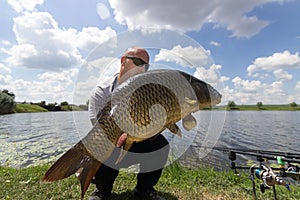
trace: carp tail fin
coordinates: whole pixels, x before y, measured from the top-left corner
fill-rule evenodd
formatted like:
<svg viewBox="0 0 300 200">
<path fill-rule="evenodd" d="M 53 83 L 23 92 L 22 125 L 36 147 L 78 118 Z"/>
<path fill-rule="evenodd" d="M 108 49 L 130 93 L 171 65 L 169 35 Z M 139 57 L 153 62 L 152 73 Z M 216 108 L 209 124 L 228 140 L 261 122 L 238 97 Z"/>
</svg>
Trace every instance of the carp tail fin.
<svg viewBox="0 0 300 200">
<path fill-rule="evenodd" d="M 82 142 L 78 142 L 74 147 L 69 150 L 58 159 L 47 171 L 42 179 L 43 182 L 51 182 L 63 179 L 75 174 L 80 181 L 81 187 L 81 197 L 83 197 L 88 187 L 91 182 L 93 177 L 101 165 L 101 162 L 92 157 L 86 149 Z"/>
</svg>

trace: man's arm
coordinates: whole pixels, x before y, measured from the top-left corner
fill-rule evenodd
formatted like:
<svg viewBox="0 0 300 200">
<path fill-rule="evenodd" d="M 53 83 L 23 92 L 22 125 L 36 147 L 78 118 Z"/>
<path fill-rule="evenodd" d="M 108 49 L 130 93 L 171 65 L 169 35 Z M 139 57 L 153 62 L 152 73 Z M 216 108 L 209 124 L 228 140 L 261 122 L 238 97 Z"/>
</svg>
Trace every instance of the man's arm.
<svg viewBox="0 0 300 200">
<path fill-rule="evenodd" d="M 89 103 L 89 115 L 91 122 L 93 126 L 96 124 L 97 120 L 97 116 L 101 109 L 104 107 L 107 100 L 107 97 L 102 87 L 98 86 L 94 89 L 94 90 L 90 98 Z"/>
<path fill-rule="evenodd" d="M 104 107 L 107 100 L 107 97 L 103 89 L 99 86 L 97 86 L 94 91 L 90 98 L 89 105 L 89 114 L 91 122 L 93 126 L 97 123 L 97 116 L 100 110 Z M 127 138 L 127 134 L 125 133 L 123 133 L 119 138 L 117 142 L 116 147 L 120 147 L 119 148 L 123 146 Z"/>
</svg>

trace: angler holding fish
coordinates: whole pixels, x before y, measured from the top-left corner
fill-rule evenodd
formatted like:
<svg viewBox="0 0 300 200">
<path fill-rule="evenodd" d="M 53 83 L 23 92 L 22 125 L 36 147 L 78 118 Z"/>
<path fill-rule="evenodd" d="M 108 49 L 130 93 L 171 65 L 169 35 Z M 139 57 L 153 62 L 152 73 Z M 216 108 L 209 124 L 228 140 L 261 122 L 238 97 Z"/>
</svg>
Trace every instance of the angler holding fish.
<svg viewBox="0 0 300 200">
<path fill-rule="evenodd" d="M 67 177 L 75 173 L 81 182 L 82 199 L 91 181 L 96 184 L 96 189 L 89 199 L 93 200 L 100 199 L 109 199 L 114 181 L 118 174 L 119 169 L 136 163 L 140 163 L 140 171 L 137 177 L 137 184 L 134 190 L 134 198 L 139 199 L 163 199 L 153 188 L 159 180 L 169 152 L 169 146 L 167 141 L 160 133 L 166 129 L 181 137 L 181 129 L 175 124 L 181 120 L 185 130 L 190 130 L 196 126 L 196 120 L 191 114 L 203 108 L 220 103 L 222 97 L 212 86 L 186 73 L 175 70 L 154 70 L 147 72 L 149 65 L 149 56 L 145 49 L 134 47 L 127 50 L 121 58 L 121 68 L 119 74 L 113 77 L 111 81 L 98 86 L 90 101 L 90 117 L 94 126 L 84 138 L 54 163 L 44 176 L 43 181 L 56 181 Z"/>
<path fill-rule="evenodd" d="M 94 126 L 97 122 L 97 115 L 99 112 L 105 105 L 111 92 L 120 84 L 122 83 L 130 77 L 137 74 L 147 71 L 149 67 L 149 55 L 145 49 L 136 47 L 132 47 L 125 52 L 121 59 L 121 65 L 120 72 L 107 81 L 107 82 L 97 86 L 94 93 L 90 99 L 89 109 L 91 122 Z M 139 173 L 137 176 L 137 185 L 134 191 L 135 196 L 139 196 L 144 200 L 148 195 L 149 199 L 162 199 L 153 188 L 153 187 L 158 181 L 161 175 L 163 167 L 167 160 L 169 150 L 168 141 L 161 135 L 156 136 L 158 137 L 148 139 L 139 143 L 134 143 L 129 150 L 130 152 L 145 153 L 152 152 L 165 147 L 160 156 L 151 161 L 155 163 L 161 163 L 157 170 L 144 173 Z M 134 159 L 132 163 L 128 163 L 130 158 L 126 159 L 118 165 L 114 167 L 115 158 L 119 152 L 117 148 L 113 153 L 109 160 L 110 163 L 102 165 L 96 174 L 93 181 L 96 185 L 96 189 L 90 197 L 89 200 L 107 199 L 110 196 L 113 184 L 119 172 L 118 168 L 123 167 L 128 167 L 133 164 L 140 163 L 140 168 L 147 167 L 149 160 L 145 159 L 140 160 Z M 116 145 L 121 147 L 122 139 L 126 140 L 126 134 L 124 133 L 120 138 L 120 144 Z"/>
</svg>

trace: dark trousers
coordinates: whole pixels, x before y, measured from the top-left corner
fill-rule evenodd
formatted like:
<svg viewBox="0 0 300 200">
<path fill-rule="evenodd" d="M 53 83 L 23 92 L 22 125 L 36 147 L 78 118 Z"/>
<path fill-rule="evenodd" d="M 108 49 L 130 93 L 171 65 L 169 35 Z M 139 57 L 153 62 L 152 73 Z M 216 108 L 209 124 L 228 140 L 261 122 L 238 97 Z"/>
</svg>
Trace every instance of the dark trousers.
<svg viewBox="0 0 300 200">
<path fill-rule="evenodd" d="M 167 160 L 169 151 L 169 145 L 167 141 L 163 135 L 159 135 L 154 137 L 138 143 L 134 143 L 127 154 L 124 158 L 119 164 L 115 165 L 115 162 L 119 155 L 121 149 L 116 148 L 113 153 L 107 161 L 103 164 L 101 166 L 97 172 L 93 181 L 104 196 L 110 196 L 112 188 L 115 180 L 118 175 L 120 168 L 125 168 L 131 165 L 136 164 L 140 164 L 140 170 L 137 176 L 137 184 L 136 188 L 139 190 L 145 190 L 152 189 L 153 187 L 158 181 L 161 175 L 164 166 Z"/>
</svg>

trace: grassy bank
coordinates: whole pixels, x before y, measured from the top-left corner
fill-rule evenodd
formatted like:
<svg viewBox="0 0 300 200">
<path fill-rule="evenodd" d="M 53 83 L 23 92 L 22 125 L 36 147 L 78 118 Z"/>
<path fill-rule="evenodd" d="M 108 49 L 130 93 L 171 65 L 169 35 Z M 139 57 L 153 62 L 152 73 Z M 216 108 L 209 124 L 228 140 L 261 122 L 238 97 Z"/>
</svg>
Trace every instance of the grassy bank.
<svg viewBox="0 0 300 200">
<path fill-rule="evenodd" d="M 42 107 L 37 105 L 27 104 L 16 104 L 15 112 L 17 113 L 21 113 L 36 112 L 48 112 L 48 110 Z"/>
<path fill-rule="evenodd" d="M 48 110 L 38 105 L 26 104 L 16 104 L 16 107 L 14 111 L 17 113 L 22 113 L 39 112 L 48 112 Z M 73 106 L 67 105 L 69 106 L 61 106 L 62 111 L 82 111 L 85 109 L 83 109 L 79 106 Z"/>
<path fill-rule="evenodd" d="M 251 182 L 248 178 L 248 174 L 245 173 L 238 177 L 231 172 L 218 172 L 211 168 L 192 170 L 175 165 L 173 165 L 164 170 L 163 174 L 156 188 L 167 200 L 214 199 L 223 200 L 228 199 L 252 199 L 252 186 Z M 41 183 L 40 180 L 44 173 L 48 169 L 49 165 L 30 167 L 19 170 L 5 167 L 0 167 L 0 199 L 11 199 L 26 200 L 39 199 L 46 200 L 50 199 L 53 200 L 80 199 L 80 185 L 78 181 L 74 176 L 54 183 Z M 116 181 L 114 186 L 112 200 L 121 200 L 132 199 L 132 191 L 136 183 L 136 174 L 129 174 L 125 172 L 121 172 Z M 300 188 L 297 186 L 292 186 L 291 192 L 280 186 L 276 187 L 278 199 L 300 199 Z M 257 193 L 259 199 L 273 199 L 272 191 L 266 191 L 264 194 L 260 193 L 257 185 Z M 91 185 L 85 196 L 85 200 L 93 190 L 95 186 Z"/>
<path fill-rule="evenodd" d="M 64 111 L 82 111 L 85 109 L 80 108 L 82 107 L 71 105 L 73 106 L 67 105 L 69 106 L 61 106 L 61 109 Z"/>
</svg>

